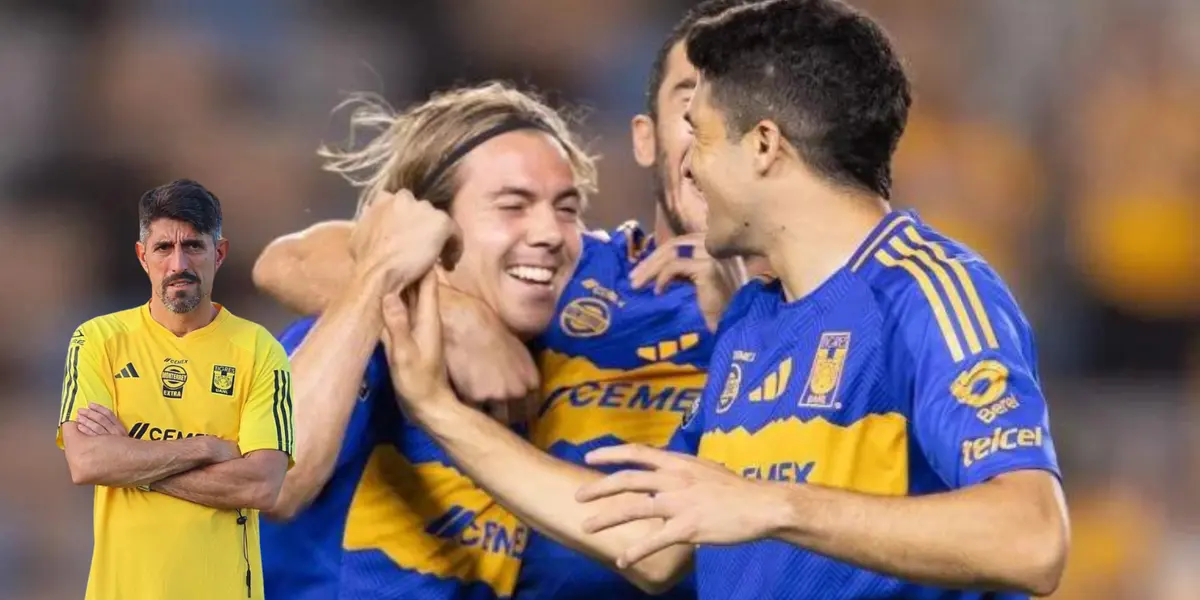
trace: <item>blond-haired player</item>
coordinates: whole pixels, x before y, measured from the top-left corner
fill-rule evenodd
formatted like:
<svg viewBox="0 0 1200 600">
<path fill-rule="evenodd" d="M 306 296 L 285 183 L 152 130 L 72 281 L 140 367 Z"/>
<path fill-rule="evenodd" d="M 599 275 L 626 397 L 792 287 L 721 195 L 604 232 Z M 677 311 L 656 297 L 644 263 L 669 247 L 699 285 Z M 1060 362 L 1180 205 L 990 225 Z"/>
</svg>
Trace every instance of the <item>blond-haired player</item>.
<svg viewBox="0 0 1200 600">
<path fill-rule="evenodd" d="M 317 235 L 340 236 L 343 255 L 324 258 L 344 264 L 340 272 L 353 274 L 318 318 L 299 321 L 281 337 L 293 356 L 298 429 L 298 465 L 289 475 L 273 514 L 280 520 L 265 527 L 263 548 L 269 594 L 290 599 L 506 597 L 512 592 L 528 530 L 465 477 L 424 432 L 407 422 L 398 410 L 384 354 L 376 348 L 382 328 L 381 298 L 416 280 L 432 264 L 456 228 L 462 243 L 454 270 L 440 272 L 446 289 L 447 337 L 461 341 L 455 372 L 479 355 L 468 344 L 495 345 L 483 336 L 495 328 L 527 338 L 542 331 L 555 313 L 558 296 L 571 275 L 580 250 L 579 212 L 594 185 L 595 167 L 558 114 L 532 96 L 500 83 L 448 91 L 397 115 L 376 103 L 359 103 L 352 125 L 374 131 L 365 147 L 348 150 L 325 149 L 326 169 L 342 174 L 363 192 L 355 228 L 329 228 Z M 501 327 L 479 325 L 479 318 L 500 319 Z M 482 299 L 489 310 L 478 310 L 467 296 Z"/>
</svg>

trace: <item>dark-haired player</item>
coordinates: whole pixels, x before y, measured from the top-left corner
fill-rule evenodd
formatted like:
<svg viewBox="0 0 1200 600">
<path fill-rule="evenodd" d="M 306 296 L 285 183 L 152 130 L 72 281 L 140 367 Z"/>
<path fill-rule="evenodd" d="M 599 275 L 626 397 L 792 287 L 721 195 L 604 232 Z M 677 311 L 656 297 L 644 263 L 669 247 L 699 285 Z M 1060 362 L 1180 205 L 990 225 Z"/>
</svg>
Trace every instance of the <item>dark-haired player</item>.
<svg viewBox="0 0 1200 600">
<path fill-rule="evenodd" d="M 468 441 L 482 436 L 483 421 L 466 418 L 428 353 L 436 347 L 437 317 L 422 299 L 414 308 L 396 300 L 384 310 L 393 344 L 393 379 L 399 389 L 439 390 L 415 398 L 410 410 L 477 478 L 491 470 L 512 469 L 536 495 L 493 492 L 530 523 L 598 556 L 616 558 L 618 568 L 635 579 L 669 583 L 694 559 L 700 598 L 993 598 L 1052 593 L 1060 579 L 1068 546 L 1066 515 L 1030 328 L 1000 278 L 977 255 L 889 205 L 891 158 L 904 127 L 910 102 L 909 83 L 885 35 L 873 21 L 835 0 L 772 0 L 734 9 L 699 24 L 688 35 L 688 55 L 702 75 L 688 112 L 695 138 L 685 162 L 709 205 L 706 245 L 713 256 L 766 255 L 779 280 L 753 283 L 736 296 L 720 328 L 705 395 L 672 444 L 681 454 L 641 446 L 605 447 L 588 455 L 591 465 L 640 465 L 604 478 L 566 465 L 528 459 L 511 437 L 480 450 Z M 573 484 L 584 483 L 576 497 L 563 498 Z M 454 411 L 457 427 L 442 425 Z"/>
<path fill-rule="evenodd" d="M 64 377 L 58 437 L 75 484 L 95 486 L 95 539 L 86 599 L 159 599 L 264 598 L 259 543 L 259 512 L 274 506 L 294 449 L 289 362 L 280 344 L 263 327 L 236 317 L 212 299 L 213 281 L 229 247 L 221 235 L 222 213 L 218 199 L 198 183 L 181 179 L 148 191 L 139 202 L 140 235 L 136 255 L 151 281 L 152 299 L 140 307 L 95 318 L 78 327 L 70 342 Z"/>
</svg>

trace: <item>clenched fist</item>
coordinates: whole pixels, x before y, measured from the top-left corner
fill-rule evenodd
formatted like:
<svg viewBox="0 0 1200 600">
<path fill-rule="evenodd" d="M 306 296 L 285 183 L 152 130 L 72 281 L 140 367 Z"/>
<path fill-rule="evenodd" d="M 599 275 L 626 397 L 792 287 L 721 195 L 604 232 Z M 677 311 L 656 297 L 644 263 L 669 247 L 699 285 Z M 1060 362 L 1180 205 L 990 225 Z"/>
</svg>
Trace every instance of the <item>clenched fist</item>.
<svg viewBox="0 0 1200 600">
<path fill-rule="evenodd" d="M 386 289 L 398 290 L 420 279 L 440 257 L 444 268 L 451 269 L 458 257 L 460 246 L 456 226 L 447 214 L 425 201 L 418 200 L 405 189 L 394 194 L 383 192 L 373 198 L 356 223 L 350 242 L 350 249 L 360 275 L 383 277 Z"/>
</svg>

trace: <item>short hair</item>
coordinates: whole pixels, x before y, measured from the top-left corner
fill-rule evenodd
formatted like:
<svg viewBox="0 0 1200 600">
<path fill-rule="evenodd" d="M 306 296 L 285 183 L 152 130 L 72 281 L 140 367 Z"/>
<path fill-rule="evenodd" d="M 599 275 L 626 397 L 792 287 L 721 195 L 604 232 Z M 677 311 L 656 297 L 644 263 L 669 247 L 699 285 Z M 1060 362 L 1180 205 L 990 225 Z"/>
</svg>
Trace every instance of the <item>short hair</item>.
<svg viewBox="0 0 1200 600">
<path fill-rule="evenodd" d="M 766 0 L 727 11 L 719 17 L 704 20 L 693 27 L 687 42 L 688 55 L 710 87 L 713 102 L 724 114 L 731 136 L 741 137 L 763 119 L 775 122 L 809 167 L 837 183 L 859 188 L 889 199 L 891 190 L 891 160 L 904 129 L 911 103 L 910 82 L 884 30 L 870 18 L 837 0 Z"/>
<path fill-rule="evenodd" d="M 693 26 L 700 20 L 718 16 L 730 8 L 744 4 L 752 0 L 704 0 L 688 10 L 673 28 L 658 50 L 652 63 L 650 76 L 646 90 L 647 114 L 654 119 L 658 119 L 658 94 L 666 76 L 666 67 L 669 56 L 674 47 L 685 40 Z"/>
<path fill-rule="evenodd" d="M 179 179 L 154 188 L 144 193 L 139 200 L 139 239 L 144 242 L 147 238 L 152 223 L 163 218 L 176 220 L 188 223 L 200 234 L 210 234 L 215 241 L 221 239 L 222 221 L 222 213 L 219 199 L 202 185 L 190 179 Z"/>
<path fill-rule="evenodd" d="M 360 190 L 358 214 L 377 193 L 409 189 L 440 209 L 447 210 L 461 185 L 458 175 L 461 160 L 447 166 L 441 163 L 477 136 L 509 123 L 528 123 L 556 138 L 566 154 L 583 200 L 596 191 L 597 171 L 594 158 L 585 152 L 568 126 L 565 118 L 532 93 L 521 91 L 504 82 L 490 82 L 478 86 L 459 88 L 434 94 L 430 99 L 399 114 L 377 97 L 358 94 L 338 107 L 353 106 L 349 150 L 323 146 L 317 152 L 325 160 L 324 170 L 339 174 Z M 360 129 L 370 130 L 374 136 L 362 147 L 354 150 L 355 132 Z"/>
</svg>

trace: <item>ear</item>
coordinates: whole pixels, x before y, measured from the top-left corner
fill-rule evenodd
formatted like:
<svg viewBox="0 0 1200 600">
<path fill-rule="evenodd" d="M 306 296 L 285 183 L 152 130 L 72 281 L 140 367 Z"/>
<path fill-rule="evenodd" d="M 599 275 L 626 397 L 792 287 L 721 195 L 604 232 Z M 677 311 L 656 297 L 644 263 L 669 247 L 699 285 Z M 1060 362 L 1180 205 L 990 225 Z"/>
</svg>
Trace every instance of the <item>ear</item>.
<svg viewBox="0 0 1200 600">
<path fill-rule="evenodd" d="M 223 263 L 227 255 L 229 247 L 229 241 L 223 238 L 216 241 L 215 245 L 216 249 L 216 256 L 215 269 L 219 269 Z"/>
<path fill-rule="evenodd" d="M 638 165 L 644 168 L 648 168 L 654 165 L 657 153 L 655 129 L 655 122 L 650 116 L 643 114 L 638 114 L 631 121 L 631 128 L 634 156 Z"/>
<path fill-rule="evenodd" d="M 753 157 L 755 171 L 761 176 L 766 174 L 778 161 L 782 159 L 784 150 L 782 133 L 774 122 L 767 120 L 759 122 L 746 136 Z"/>
<path fill-rule="evenodd" d="M 148 265 L 145 258 L 146 248 L 142 241 L 135 242 L 135 252 L 139 262 L 145 272 L 148 273 Z"/>
</svg>

